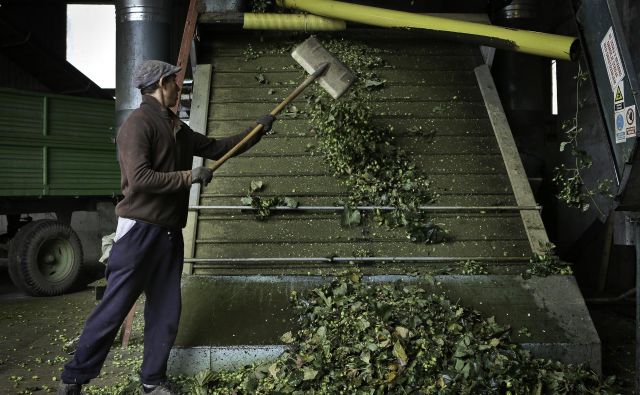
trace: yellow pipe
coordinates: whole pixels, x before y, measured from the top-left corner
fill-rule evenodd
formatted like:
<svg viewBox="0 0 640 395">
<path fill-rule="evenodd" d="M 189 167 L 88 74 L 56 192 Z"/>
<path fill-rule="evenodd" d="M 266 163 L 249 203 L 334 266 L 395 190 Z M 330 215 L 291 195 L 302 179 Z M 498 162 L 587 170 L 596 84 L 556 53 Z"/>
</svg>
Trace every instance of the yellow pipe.
<svg viewBox="0 0 640 395">
<path fill-rule="evenodd" d="M 331 0 L 275 0 L 279 6 L 298 9 L 322 16 L 343 19 L 348 21 L 384 27 L 416 28 L 429 30 L 440 33 L 451 33 L 452 38 L 467 41 L 471 40 L 485 45 L 562 60 L 576 60 L 579 52 L 578 38 L 538 32 L 514 29 L 438 17 L 353 4 Z"/>
<path fill-rule="evenodd" d="M 308 14 L 277 14 L 255 13 L 244 13 L 243 29 L 274 30 L 292 30 L 315 31 L 334 31 L 347 29 L 345 20 L 339 20 Z"/>
</svg>

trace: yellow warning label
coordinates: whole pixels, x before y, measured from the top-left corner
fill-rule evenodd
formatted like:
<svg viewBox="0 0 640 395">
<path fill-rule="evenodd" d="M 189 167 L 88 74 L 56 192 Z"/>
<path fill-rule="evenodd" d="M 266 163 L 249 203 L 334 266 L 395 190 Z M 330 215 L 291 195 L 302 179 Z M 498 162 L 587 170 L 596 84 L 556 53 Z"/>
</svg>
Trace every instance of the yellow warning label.
<svg viewBox="0 0 640 395">
<path fill-rule="evenodd" d="M 615 102 L 619 102 L 624 101 L 624 98 L 622 90 L 620 85 L 619 84 L 616 88 L 614 99 Z"/>
</svg>

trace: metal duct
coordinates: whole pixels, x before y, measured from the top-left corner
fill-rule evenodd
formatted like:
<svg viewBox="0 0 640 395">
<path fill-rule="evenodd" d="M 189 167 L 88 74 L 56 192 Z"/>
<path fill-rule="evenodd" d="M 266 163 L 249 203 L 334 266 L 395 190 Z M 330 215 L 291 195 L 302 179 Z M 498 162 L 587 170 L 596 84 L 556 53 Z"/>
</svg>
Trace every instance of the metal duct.
<svg viewBox="0 0 640 395">
<path fill-rule="evenodd" d="M 292 8 L 306 11 L 319 16 L 342 19 L 347 21 L 383 27 L 423 29 L 437 35 L 442 38 L 467 42 L 476 42 L 493 47 L 551 58 L 569 60 L 573 60 L 577 57 L 579 48 L 577 38 L 573 37 L 490 25 L 428 15 L 405 12 L 332 0 L 277 0 L 276 4 L 282 7 Z"/>
<path fill-rule="evenodd" d="M 546 123 L 551 115 L 551 64 L 549 59 L 508 51 L 497 50 L 495 55 L 491 71 L 524 165 L 528 177 L 534 179 L 544 179 L 544 152 Z M 543 12 L 551 0 L 513 0 L 498 12 L 494 23 L 509 28 L 544 31 L 548 15 Z M 534 183 L 531 188 L 539 197 L 540 187 L 539 183 Z"/>
<path fill-rule="evenodd" d="M 510 4 L 506 6 L 501 10 L 502 16 L 505 20 L 516 19 L 520 20 L 527 19 L 536 19 L 538 16 L 538 8 L 539 8 L 537 0 L 513 0 Z"/>
<path fill-rule="evenodd" d="M 171 62 L 169 58 L 171 0 L 116 0 L 116 127 L 119 128 L 131 111 L 138 107 L 141 101 L 140 91 L 132 85 L 133 72 L 139 63 L 148 59 L 156 59 Z"/>
<path fill-rule="evenodd" d="M 515 116 L 514 112 L 525 112 L 525 116 L 530 119 L 523 120 L 523 125 L 530 125 L 532 121 L 540 120 L 546 114 L 550 114 L 550 72 L 551 68 L 549 60 L 512 52 L 498 51 L 494 60 L 492 70 L 503 104 L 509 116 Z M 539 0 L 512 0 L 510 4 L 502 8 L 498 24 L 509 28 L 537 30 L 542 31 L 544 23 L 544 16 L 540 12 L 543 5 Z M 514 133 L 518 133 L 517 129 Z"/>
</svg>

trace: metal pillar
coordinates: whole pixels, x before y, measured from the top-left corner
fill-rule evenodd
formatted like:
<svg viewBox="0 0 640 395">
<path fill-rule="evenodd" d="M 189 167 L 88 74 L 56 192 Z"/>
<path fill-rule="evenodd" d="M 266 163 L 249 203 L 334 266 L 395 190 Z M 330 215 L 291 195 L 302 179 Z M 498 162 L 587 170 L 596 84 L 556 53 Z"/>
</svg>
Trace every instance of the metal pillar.
<svg viewBox="0 0 640 395">
<path fill-rule="evenodd" d="M 541 181 L 546 178 L 544 162 L 545 130 L 551 114 L 551 63 L 549 59 L 522 53 L 497 49 L 490 69 L 507 117 L 528 178 L 529 177 L 534 195 L 539 199 L 544 199 L 544 187 Z M 541 2 L 532 0 L 514 0 L 499 11 L 494 17 L 496 24 L 509 28 L 544 31 L 547 17 L 542 10 L 544 6 Z"/>
<path fill-rule="evenodd" d="M 118 0 L 115 3 L 116 9 L 116 128 L 121 125 L 131 111 L 138 107 L 141 101 L 140 91 L 132 85 L 133 73 L 138 64 L 145 60 L 155 59 L 172 62 L 169 58 L 169 45 L 171 0 Z"/>
</svg>

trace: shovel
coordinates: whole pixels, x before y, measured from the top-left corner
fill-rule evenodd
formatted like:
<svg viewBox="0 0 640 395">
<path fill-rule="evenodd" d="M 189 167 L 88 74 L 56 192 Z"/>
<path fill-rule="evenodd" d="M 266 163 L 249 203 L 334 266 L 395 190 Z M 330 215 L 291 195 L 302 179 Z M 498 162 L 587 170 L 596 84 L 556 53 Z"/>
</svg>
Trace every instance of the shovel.
<svg viewBox="0 0 640 395">
<path fill-rule="evenodd" d="M 286 98 L 269 113 L 274 116 L 278 114 L 292 101 L 313 82 L 317 79 L 321 86 L 335 99 L 339 98 L 349 87 L 355 79 L 355 75 L 343 64 L 327 51 L 319 42 L 315 37 L 310 37 L 294 49 L 292 56 L 310 75 Z M 222 157 L 211 167 L 214 171 L 220 167 L 225 161 L 231 157 L 248 141 L 261 131 L 263 125 L 258 124 L 239 142 Z"/>
</svg>

